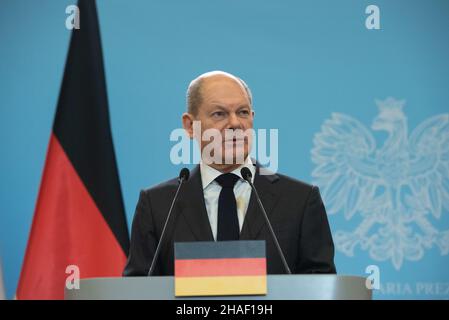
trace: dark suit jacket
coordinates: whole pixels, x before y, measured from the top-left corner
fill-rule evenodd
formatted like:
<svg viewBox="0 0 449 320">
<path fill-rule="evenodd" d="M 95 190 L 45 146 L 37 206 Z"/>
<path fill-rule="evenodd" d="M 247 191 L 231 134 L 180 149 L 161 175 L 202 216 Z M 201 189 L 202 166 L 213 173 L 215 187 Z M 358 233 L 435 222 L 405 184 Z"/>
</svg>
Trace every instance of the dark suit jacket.
<svg viewBox="0 0 449 320">
<path fill-rule="evenodd" d="M 260 175 L 257 165 L 254 183 L 262 201 L 292 273 L 335 273 L 334 256 L 334 247 L 325 209 L 318 188 L 280 174 Z M 128 261 L 123 276 L 143 276 L 147 275 L 167 215 L 178 184 L 177 179 L 173 179 L 149 189 L 141 191 L 132 226 L 131 244 Z M 171 223 L 167 230 L 166 242 L 161 248 L 160 255 L 154 275 L 174 275 L 174 242 L 199 241 L 214 241 L 205 205 L 199 165 L 191 173 L 190 179 L 182 186 L 177 203 L 172 214 Z M 266 240 L 268 274 L 285 274 L 283 265 L 265 223 L 255 197 L 252 192 L 240 236 L 240 240 Z"/>
</svg>

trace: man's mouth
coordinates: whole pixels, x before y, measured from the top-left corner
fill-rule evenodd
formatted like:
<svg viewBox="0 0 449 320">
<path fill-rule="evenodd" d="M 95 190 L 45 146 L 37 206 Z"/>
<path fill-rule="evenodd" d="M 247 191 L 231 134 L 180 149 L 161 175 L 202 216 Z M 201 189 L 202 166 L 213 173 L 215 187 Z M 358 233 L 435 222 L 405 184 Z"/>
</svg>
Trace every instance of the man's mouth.
<svg viewBox="0 0 449 320">
<path fill-rule="evenodd" d="M 234 138 L 232 139 L 224 140 L 224 143 L 237 143 L 241 142 L 244 143 L 245 139 L 241 138 L 243 139 Z"/>
</svg>

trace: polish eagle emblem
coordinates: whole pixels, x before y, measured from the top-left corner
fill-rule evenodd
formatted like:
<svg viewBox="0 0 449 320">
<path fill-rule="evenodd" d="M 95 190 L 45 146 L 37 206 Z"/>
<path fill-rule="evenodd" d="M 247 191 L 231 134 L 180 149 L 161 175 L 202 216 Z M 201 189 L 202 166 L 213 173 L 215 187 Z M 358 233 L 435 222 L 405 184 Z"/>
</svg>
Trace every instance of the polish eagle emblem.
<svg viewBox="0 0 449 320">
<path fill-rule="evenodd" d="M 312 173 L 313 182 L 320 187 L 328 214 L 343 213 L 346 220 L 355 219 L 357 226 L 352 230 L 339 230 L 334 233 L 334 241 L 337 250 L 348 256 L 354 256 L 354 252 L 357 247 L 368 252 L 371 258 L 378 261 L 390 260 L 396 270 L 400 269 L 405 260 L 418 261 L 423 257 L 426 249 L 437 248 L 441 255 L 447 255 L 449 251 L 449 230 L 439 230 L 436 226 L 441 219 L 442 213 L 449 211 L 449 114 L 442 114 L 431 117 L 421 123 L 410 133 L 407 118 L 403 110 L 406 101 L 389 98 L 382 101 L 375 100 L 379 111 L 371 126 L 373 131 L 384 131 L 387 135 L 383 145 L 377 147 L 374 132 L 353 117 L 339 113 L 334 113 L 322 124 L 321 131 L 314 136 L 314 144 L 311 154 L 315 167 Z"/>
</svg>

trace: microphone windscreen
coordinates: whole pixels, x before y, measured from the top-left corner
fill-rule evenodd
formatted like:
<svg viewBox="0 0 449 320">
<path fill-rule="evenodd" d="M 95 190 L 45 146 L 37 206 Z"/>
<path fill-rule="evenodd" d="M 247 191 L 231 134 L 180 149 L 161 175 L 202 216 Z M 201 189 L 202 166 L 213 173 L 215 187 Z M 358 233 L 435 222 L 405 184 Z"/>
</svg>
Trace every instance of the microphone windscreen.
<svg viewBox="0 0 449 320">
<path fill-rule="evenodd" d="M 240 172 L 241 172 L 241 174 L 244 180 L 249 181 L 251 181 L 252 175 L 251 171 L 246 167 L 243 167 Z"/>
<path fill-rule="evenodd" d="M 180 172 L 179 176 L 179 180 L 182 180 L 187 181 L 189 178 L 190 173 L 189 169 L 185 168 L 183 168 Z"/>
</svg>

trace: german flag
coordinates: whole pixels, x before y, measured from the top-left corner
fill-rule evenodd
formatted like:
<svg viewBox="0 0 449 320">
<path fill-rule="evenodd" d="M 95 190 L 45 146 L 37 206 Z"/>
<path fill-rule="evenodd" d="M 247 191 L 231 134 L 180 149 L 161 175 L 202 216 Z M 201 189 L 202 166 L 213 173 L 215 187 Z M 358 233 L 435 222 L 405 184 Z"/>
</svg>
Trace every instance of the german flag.
<svg viewBox="0 0 449 320">
<path fill-rule="evenodd" d="M 80 278 L 121 276 L 125 264 L 129 246 L 129 239 L 110 128 L 107 97 L 99 30 L 95 2 L 88 0 L 80 0 L 78 4 L 80 15 L 80 29 L 73 30 L 54 122 L 48 148 L 47 155 L 31 230 L 17 291 L 17 299 L 63 299 L 66 280 L 69 276 L 66 272 L 67 266 L 72 265 L 78 267 Z"/>
<path fill-rule="evenodd" d="M 266 275 L 267 271 L 266 262 L 265 241 L 220 241 L 216 242 L 193 242 L 175 243 L 175 296 L 210 296 L 233 295 L 265 295 L 267 291 Z"/>
</svg>

